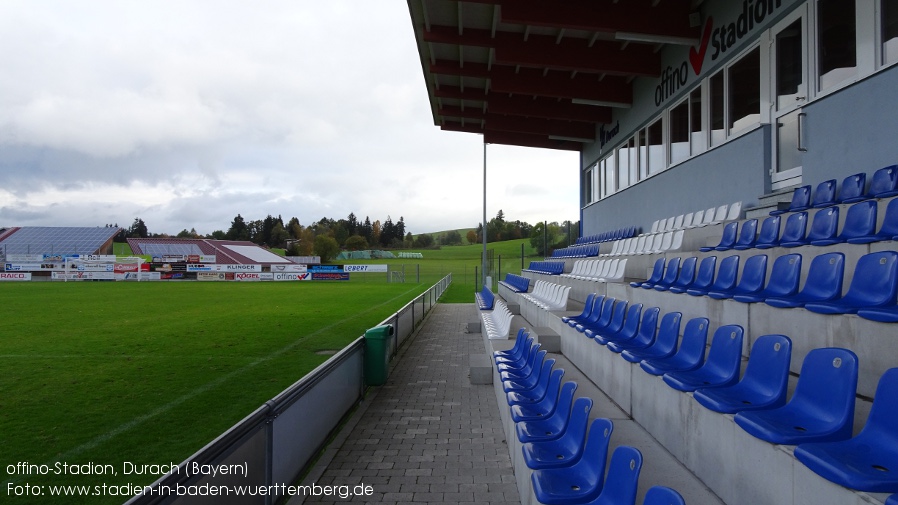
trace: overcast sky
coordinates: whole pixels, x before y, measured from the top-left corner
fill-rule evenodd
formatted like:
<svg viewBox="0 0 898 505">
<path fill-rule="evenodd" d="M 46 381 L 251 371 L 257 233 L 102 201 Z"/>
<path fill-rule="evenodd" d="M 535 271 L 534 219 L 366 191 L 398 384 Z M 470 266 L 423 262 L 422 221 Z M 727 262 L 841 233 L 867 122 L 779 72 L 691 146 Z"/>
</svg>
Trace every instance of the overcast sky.
<svg viewBox="0 0 898 505">
<path fill-rule="evenodd" d="M 340 219 L 353 212 L 361 219 L 405 219 L 407 230 L 416 233 L 475 226 L 482 218 L 482 136 L 444 131 L 434 126 L 406 2 L 396 0 L 246 1 L 1 0 L 0 15 L 0 226 L 98 226 L 115 223 L 126 227 L 139 216 L 153 233 L 174 233 L 194 227 L 201 235 L 228 228 L 238 212 L 246 219 L 262 219 L 268 214 L 299 218 L 304 226 L 325 217 Z M 503 210 L 507 219 L 531 222 L 578 219 L 578 153 L 490 145 L 488 149 L 488 216 Z"/>
</svg>

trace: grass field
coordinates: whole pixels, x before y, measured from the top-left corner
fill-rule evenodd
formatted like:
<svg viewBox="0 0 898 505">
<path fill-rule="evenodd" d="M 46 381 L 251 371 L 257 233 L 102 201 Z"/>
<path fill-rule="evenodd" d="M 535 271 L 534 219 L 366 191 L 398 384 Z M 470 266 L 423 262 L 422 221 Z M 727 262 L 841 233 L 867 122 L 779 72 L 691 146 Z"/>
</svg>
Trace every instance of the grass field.
<svg viewBox="0 0 898 505">
<path fill-rule="evenodd" d="M 198 282 L 86 283 L 0 283 L 0 432 L 4 441 L 0 450 L 1 494 L 8 493 L 8 485 L 75 485 L 151 483 L 156 477 L 111 477 L 10 475 L 7 465 L 67 463 L 71 464 L 178 463 L 328 358 L 316 351 L 340 349 L 451 272 L 454 282 L 441 301 L 471 303 L 477 284 L 473 269 L 479 267 L 481 246 L 459 246 L 424 252 L 424 259 L 350 261 L 354 263 L 387 263 L 406 270 L 406 283 L 387 283 L 384 274 L 367 274 L 343 283 L 202 283 Z M 504 258 L 502 271 L 520 271 L 521 241 L 489 245 Z M 8 503 L 48 503 L 47 499 L 15 497 Z M 124 500 L 89 498 L 82 503 L 118 503 Z M 81 503 L 77 498 L 53 502 Z"/>
</svg>

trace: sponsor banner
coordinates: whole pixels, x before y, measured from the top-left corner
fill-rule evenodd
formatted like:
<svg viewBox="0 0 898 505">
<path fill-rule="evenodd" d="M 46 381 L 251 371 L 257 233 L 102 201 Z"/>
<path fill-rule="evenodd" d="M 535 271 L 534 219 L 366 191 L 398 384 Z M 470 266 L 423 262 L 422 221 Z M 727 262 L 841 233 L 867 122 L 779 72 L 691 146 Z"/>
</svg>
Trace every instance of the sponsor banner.
<svg viewBox="0 0 898 505">
<path fill-rule="evenodd" d="M 273 281 L 307 281 L 312 279 L 312 273 L 304 272 L 300 273 L 284 272 L 273 272 Z"/>
<path fill-rule="evenodd" d="M 347 273 L 388 273 L 388 265 L 385 264 L 381 265 L 343 265 L 343 271 Z"/>
<path fill-rule="evenodd" d="M 156 281 L 161 280 L 161 272 L 140 272 L 134 271 L 132 272 L 116 273 L 115 277 L 117 281 L 137 281 L 139 276 L 139 281 Z"/>
<path fill-rule="evenodd" d="M 348 281 L 349 279 L 349 273 L 325 272 L 312 272 L 312 280 L 325 280 Z"/>
<path fill-rule="evenodd" d="M 210 272 L 217 271 L 218 265 L 211 264 L 197 263 L 188 263 L 186 266 L 186 272 Z"/>
<path fill-rule="evenodd" d="M 235 273 L 233 278 L 237 281 L 261 281 L 261 273 Z"/>
<path fill-rule="evenodd" d="M 0 281 L 30 281 L 32 273 L 20 272 L 0 272 Z"/>
<path fill-rule="evenodd" d="M 8 254 L 6 258 L 8 262 L 21 263 L 39 263 L 45 260 L 45 255 L 41 254 Z"/>
<path fill-rule="evenodd" d="M 216 255 L 158 255 L 152 256 L 152 261 L 159 263 L 167 262 L 182 263 L 217 263 Z"/>
<path fill-rule="evenodd" d="M 260 280 L 265 281 L 273 281 L 273 274 L 269 272 L 265 272 L 258 275 L 260 275 Z"/>
<path fill-rule="evenodd" d="M 114 268 L 115 273 L 120 274 L 131 272 L 137 272 L 140 266 L 136 263 L 115 263 Z"/>
<path fill-rule="evenodd" d="M 53 272 L 51 277 L 55 280 L 115 280 L 115 273 L 111 271 L 107 272 L 81 271 L 76 272 Z"/>
<path fill-rule="evenodd" d="M 263 267 L 259 264 L 227 264 L 225 265 L 215 265 L 220 270 L 234 272 L 261 272 Z"/>
<path fill-rule="evenodd" d="M 228 273 L 222 272 L 197 272 L 197 281 L 220 281 L 233 280 L 233 274 L 230 274 L 230 280 Z"/>
<path fill-rule="evenodd" d="M 271 270 L 273 273 L 284 272 L 289 272 L 300 273 L 307 272 L 307 266 L 303 264 L 291 264 L 287 265 L 271 265 Z"/>
<path fill-rule="evenodd" d="M 63 270 L 65 266 L 58 264 L 37 264 L 27 263 L 23 264 L 13 263 L 6 263 L 3 268 L 7 271 L 20 271 L 24 272 L 29 271 L 40 271 Z"/>
<path fill-rule="evenodd" d="M 114 255 L 76 255 L 69 256 L 73 259 L 78 259 L 86 261 L 106 261 L 113 262 L 118 258 Z"/>
<path fill-rule="evenodd" d="M 310 265 L 308 268 L 309 271 L 314 272 L 330 272 L 343 273 L 343 265 Z"/>
<path fill-rule="evenodd" d="M 111 263 L 101 264 L 85 264 L 81 263 L 83 264 L 78 264 L 76 269 L 80 272 L 108 272 L 106 271 L 114 272 L 115 268 L 115 264 Z"/>
</svg>

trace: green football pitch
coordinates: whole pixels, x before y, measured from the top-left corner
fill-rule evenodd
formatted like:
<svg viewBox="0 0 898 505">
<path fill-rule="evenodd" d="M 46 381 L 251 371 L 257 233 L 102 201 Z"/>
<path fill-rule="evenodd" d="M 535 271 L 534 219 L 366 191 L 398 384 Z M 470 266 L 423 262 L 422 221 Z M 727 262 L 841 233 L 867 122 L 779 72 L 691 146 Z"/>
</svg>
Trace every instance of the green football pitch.
<svg viewBox="0 0 898 505">
<path fill-rule="evenodd" d="M 41 485 L 45 494 L 51 485 L 146 485 L 157 479 L 156 475 L 81 475 L 68 471 L 56 474 L 61 464 L 87 471 L 103 465 L 179 463 L 210 441 L 373 326 L 385 319 L 450 272 L 454 282 L 441 301 L 472 303 L 480 252 L 478 245 L 425 252 L 425 259 L 352 261 L 346 263 L 389 263 L 392 270 L 405 269 L 405 283 L 388 282 L 385 274 L 354 275 L 350 282 L 219 283 L 181 282 L 78 283 L 42 282 L 0 284 L 0 482 L 0 494 L 11 499 L 7 503 L 49 503 L 50 497 L 16 496 L 28 485 Z M 498 254 L 507 257 L 501 271 L 520 271 L 520 241 L 501 244 Z M 55 498 L 58 503 L 122 503 L 123 497 Z M 52 472 L 44 476 L 28 470 L 46 464 Z"/>
</svg>

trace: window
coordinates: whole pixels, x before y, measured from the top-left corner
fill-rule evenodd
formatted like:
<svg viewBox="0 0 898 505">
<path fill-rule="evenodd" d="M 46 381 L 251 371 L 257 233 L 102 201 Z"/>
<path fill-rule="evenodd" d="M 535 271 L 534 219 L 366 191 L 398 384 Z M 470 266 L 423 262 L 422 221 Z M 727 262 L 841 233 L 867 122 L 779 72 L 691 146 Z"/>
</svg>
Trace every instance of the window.
<svg viewBox="0 0 898 505">
<path fill-rule="evenodd" d="M 689 106 L 689 100 L 688 98 L 672 108 L 671 107 L 669 120 L 670 136 L 670 147 L 669 158 L 671 164 L 677 163 L 689 157 L 690 153 L 690 146 L 689 142 L 690 132 L 689 115 L 690 111 Z"/>
<path fill-rule="evenodd" d="M 857 66 L 856 35 L 856 23 L 855 2 L 844 0 L 818 0 L 817 5 L 818 65 L 819 89 L 825 91 L 855 75 Z"/>
<path fill-rule="evenodd" d="M 702 124 L 702 91 L 700 86 L 690 93 L 689 102 L 690 100 L 690 137 L 691 151 L 692 155 L 702 152 L 705 147 Z"/>
<path fill-rule="evenodd" d="M 794 106 L 797 100 L 806 98 L 804 91 L 804 60 L 803 56 L 804 46 L 804 39 L 802 27 L 802 20 L 798 19 L 776 34 L 776 80 L 775 84 L 778 110 Z"/>
<path fill-rule="evenodd" d="M 882 64 L 887 65 L 898 62 L 898 0 L 882 0 L 881 7 L 882 29 Z"/>
<path fill-rule="evenodd" d="M 618 164 L 618 168 L 617 183 L 618 189 L 622 189 L 637 182 L 638 170 L 636 138 L 632 137 L 625 144 L 618 149 L 618 154 L 617 158 Z"/>
<path fill-rule="evenodd" d="M 603 161 L 604 165 L 603 184 L 603 197 L 613 194 L 617 191 L 617 186 L 615 178 L 616 166 L 616 157 L 614 151 L 613 153 Z"/>
<path fill-rule="evenodd" d="M 648 163 L 647 130 L 643 128 L 638 131 L 636 136 L 637 138 L 639 166 L 639 179 L 644 179 L 649 176 Z"/>
<path fill-rule="evenodd" d="M 663 118 L 659 118 L 647 128 L 648 162 L 649 175 L 662 171 L 665 167 L 663 137 Z"/>
<path fill-rule="evenodd" d="M 729 127 L 731 133 L 739 131 L 760 122 L 760 48 L 756 48 L 729 67 L 728 73 Z"/>
<path fill-rule="evenodd" d="M 595 201 L 595 196 L 593 188 L 593 173 L 595 169 L 595 166 L 591 167 L 584 172 L 583 181 L 582 188 L 583 186 L 583 200 L 585 206 Z"/>
<path fill-rule="evenodd" d="M 724 141 L 726 137 L 724 126 L 724 78 L 723 71 L 720 71 L 709 78 L 710 98 L 709 111 L 711 135 L 711 145 L 714 146 L 718 145 Z"/>
</svg>

